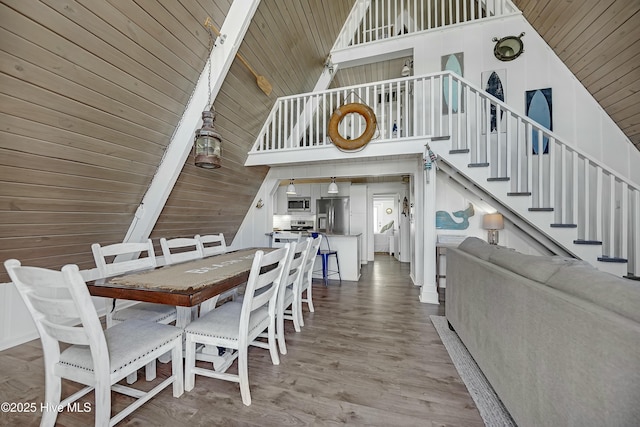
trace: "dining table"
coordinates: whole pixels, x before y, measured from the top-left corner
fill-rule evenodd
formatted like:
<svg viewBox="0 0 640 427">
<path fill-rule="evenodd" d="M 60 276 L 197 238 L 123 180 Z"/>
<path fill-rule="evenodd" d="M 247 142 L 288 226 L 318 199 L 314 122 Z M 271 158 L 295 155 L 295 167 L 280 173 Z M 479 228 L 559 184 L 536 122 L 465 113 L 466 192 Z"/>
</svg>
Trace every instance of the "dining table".
<svg viewBox="0 0 640 427">
<path fill-rule="evenodd" d="M 87 283 L 90 294 L 95 296 L 172 305 L 177 307 L 176 327 L 185 328 L 198 314 L 198 309 L 201 304 L 208 304 L 212 309 L 218 297 L 223 293 L 247 282 L 255 254 L 259 250 L 270 252 L 274 248 L 247 248 L 176 264 L 163 266 L 152 270 L 132 273 L 111 278 L 101 283 Z M 196 359 L 213 362 L 215 370 L 225 371 L 234 359 L 229 355 L 219 354 L 218 348 L 202 348 Z"/>
</svg>

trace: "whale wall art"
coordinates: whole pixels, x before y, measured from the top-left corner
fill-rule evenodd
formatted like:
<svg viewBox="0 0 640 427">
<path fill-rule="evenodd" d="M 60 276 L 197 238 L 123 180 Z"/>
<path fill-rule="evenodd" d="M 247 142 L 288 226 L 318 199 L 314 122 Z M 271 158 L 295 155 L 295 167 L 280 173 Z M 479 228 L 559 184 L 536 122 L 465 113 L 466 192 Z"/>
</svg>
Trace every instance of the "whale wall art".
<svg viewBox="0 0 640 427">
<path fill-rule="evenodd" d="M 553 130 L 552 115 L 552 88 L 540 89 L 526 91 L 526 105 L 525 112 L 527 116 L 542 126 L 549 130 Z M 542 151 L 542 154 L 548 154 L 549 146 L 548 148 L 549 140 L 548 136 L 543 136 L 543 141 L 538 141 L 539 135 L 536 130 L 532 130 L 532 153 L 535 155 Z"/>
<path fill-rule="evenodd" d="M 468 207 L 464 210 L 452 212 L 452 215 L 445 211 L 436 211 L 436 229 L 461 230 L 467 229 L 469 226 L 469 218 L 475 214 L 473 204 L 469 203 Z M 458 220 L 453 218 L 454 217 L 458 218 Z"/>
</svg>

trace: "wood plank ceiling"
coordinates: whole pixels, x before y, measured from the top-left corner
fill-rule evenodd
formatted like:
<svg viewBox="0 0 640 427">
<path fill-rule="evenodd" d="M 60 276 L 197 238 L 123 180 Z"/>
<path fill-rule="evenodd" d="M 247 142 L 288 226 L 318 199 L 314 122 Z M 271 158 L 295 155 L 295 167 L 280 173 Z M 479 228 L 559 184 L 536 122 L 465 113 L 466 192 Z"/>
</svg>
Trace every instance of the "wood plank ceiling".
<svg viewBox="0 0 640 427">
<path fill-rule="evenodd" d="M 637 148 L 640 149 L 640 75 L 640 0 L 586 0 L 582 1 L 562 0 L 513 0 L 514 4 L 521 10 L 526 18 L 573 73 L 582 83 Z"/>
<path fill-rule="evenodd" d="M 58 268 L 67 263 L 78 263 L 82 269 L 95 267 L 89 246 L 94 242 L 109 243 L 123 240 L 205 64 L 210 38 L 203 24 L 208 15 L 220 29 L 232 0 L 137 0 L 133 1 L 53 0 L 0 0 L 0 261 L 14 257 L 29 265 Z M 223 168 L 213 171 L 196 168 L 189 158 L 151 236 L 156 242 L 159 237 L 191 236 L 197 233 L 223 232 L 230 244 L 268 169 L 261 167 L 243 167 L 246 156 L 276 97 L 311 91 L 322 70 L 323 63 L 355 0 L 312 0 L 289 2 L 262 0 L 239 51 L 259 74 L 266 76 L 275 89 L 268 97 L 257 87 L 255 77 L 236 59 L 214 104 L 217 111 L 216 129 L 223 137 Z M 9 280 L 1 268 L 0 284 Z"/>
<path fill-rule="evenodd" d="M 232 0 L 39 0 L 0 0 L 0 261 L 15 257 L 30 265 L 58 268 L 67 263 L 77 263 L 82 268 L 93 268 L 90 244 L 121 241 L 153 176 L 204 65 L 210 38 L 202 23 L 208 15 L 220 29 Z M 235 61 L 214 104 L 218 114 L 215 125 L 223 140 L 223 168 L 213 171 L 197 169 L 189 158 L 152 234 L 152 238 L 192 235 L 196 233 L 223 232 L 230 243 L 268 169 L 260 167 L 244 168 L 245 157 L 276 98 L 312 90 L 331 47 L 355 0 L 310 0 L 292 1 L 262 0 L 239 51 L 274 87 L 269 97 L 258 88 L 255 78 L 240 61 Z M 583 2 L 552 0 L 513 0 L 531 22 L 635 144 L 640 148 L 640 103 L 638 97 L 640 50 L 639 0 L 588 0 Z M 402 62 L 380 64 L 381 69 L 361 67 L 362 76 L 339 74 L 334 86 L 394 77 Z M 0 283 L 9 280 L 5 272 L 0 271 Z"/>
</svg>

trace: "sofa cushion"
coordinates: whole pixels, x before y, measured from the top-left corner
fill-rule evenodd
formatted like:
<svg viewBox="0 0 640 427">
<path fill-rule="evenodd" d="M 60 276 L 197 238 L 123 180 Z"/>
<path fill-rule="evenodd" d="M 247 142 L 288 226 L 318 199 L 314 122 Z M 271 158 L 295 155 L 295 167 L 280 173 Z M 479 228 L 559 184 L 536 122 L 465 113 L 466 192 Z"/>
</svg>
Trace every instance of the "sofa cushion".
<svg viewBox="0 0 640 427">
<path fill-rule="evenodd" d="M 500 248 L 504 249 L 505 248 L 495 245 L 491 245 L 485 241 L 476 237 L 469 237 L 459 244 L 458 249 L 475 256 L 488 262 L 492 253 Z"/>
<path fill-rule="evenodd" d="M 489 261 L 499 266 L 530 279 L 544 284 L 556 272 L 562 267 L 571 265 L 584 263 L 579 260 L 557 256 L 545 256 L 527 255 L 511 250 L 499 250 L 492 253 L 489 258 Z"/>
<path fill-rule="evenodd" d="M 557 270 L 547 281 L 546 285 L 591 302 L 640 323 L 640 282 L 617 277 L 609 273 L 603 272 L 585 263 L 581 265 L 566 266 Z"/>
</svg>

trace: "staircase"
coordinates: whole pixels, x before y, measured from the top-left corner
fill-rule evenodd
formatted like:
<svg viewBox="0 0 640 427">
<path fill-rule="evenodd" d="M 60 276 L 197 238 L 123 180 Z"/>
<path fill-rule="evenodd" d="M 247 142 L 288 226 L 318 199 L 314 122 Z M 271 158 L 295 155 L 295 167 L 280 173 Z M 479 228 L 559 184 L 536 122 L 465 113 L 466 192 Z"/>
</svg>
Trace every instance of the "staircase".
<svg viewBox="0 0 640 427">
<path fill-rule="evenodd" d="M 362 152 L 348 154 L 349 159 L 424 152 L 426 142 L 447 166 L 450 174 L 460 174 L 486 192 L 523 222 L 545 235 L 566 253 L 589 262 L 598 268 L 616 275 L 634 278 L 638 273 L 640 250 L 640 195 L 639 186 L 544 128 L 470 82 L 451 72 L 441 72 L 427 75 L 403 78 L 282 98 L 278 99 L 247 159 L 247 165 L 329 160 L 345 157 L 324 134 L 330 115 L 337 106 L 352 102 L 362 102 L 372 107 L 378 120 L 378 133 Z M 345 116 L 340 125 L 340 135 L 356 137 L 364 131 L 365 123 L 358 114 Z"/>
<path fill-rule="evenodd" d="M 372 141 L 361 151 L 348 153 L 349 159 L 414 154 L 423 156 L 426 142 L 441 159 L 442 171 L 465 183 L 474 185 L 501 207 L 501 212 L 539 239 L 548 242 L 545 246 L 555 253 L 574 256 L 589 262 L 599 269 L 634 279 L 640 276 L 640 186 L 565 140 L 453 72 L 444 72 L 383 81 L 281 98 L 277 100 L 247 159 L 246 165 L 270 165 L 345 159 L 345 154 L 337 150 L 325 133 L 329 119 L 336 108 L 350 102 L 367 104 L 375 111 L 378 129 Z M 408 34 L 426 33 L 491 20 L 501 27 L 503 20 L 520 14 L 510 0 L 357 0 L 332 50 L 334 56 L 350 56 L 356 46 L 374 43 L 387 47 L 389 39 L 400 40 Z M 365 123 L 361 116 L 349 113 L 340 123 L 339 132 L 345 138 L 356 138 L 365 130 Z"/>
</svg>

